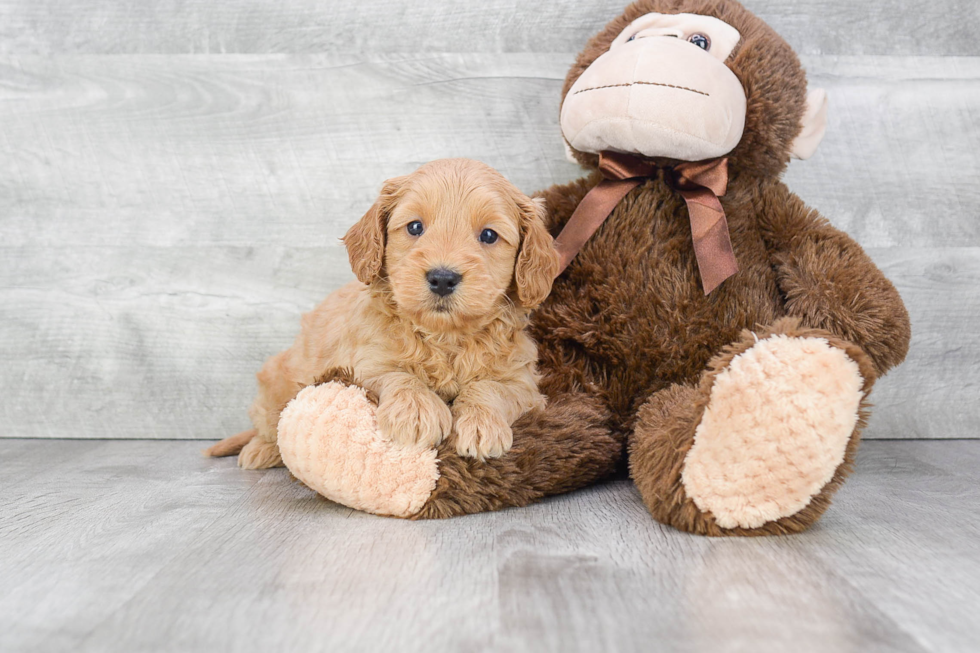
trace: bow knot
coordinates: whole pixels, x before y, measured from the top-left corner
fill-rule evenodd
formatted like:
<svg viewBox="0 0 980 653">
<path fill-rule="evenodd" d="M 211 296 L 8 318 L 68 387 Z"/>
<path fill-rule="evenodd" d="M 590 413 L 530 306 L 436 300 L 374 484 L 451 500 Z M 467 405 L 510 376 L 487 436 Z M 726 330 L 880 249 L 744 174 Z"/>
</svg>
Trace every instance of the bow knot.
<svg viewBox="0 0 980 653">
<path fill-rule="evenodd" d="M 689 211 L 694 248 L 705 294 L 709 293 L 738 270 L 731 243 L 726 217 L 719 198 L 727 193 L 728 171 L 726 158 L 697 162 L 684 162 L 672 166 L 660 165 L 656 162 L 626 154 L 607 151 L 600 153 L 599 169 L 604 179 L 584 197 L 555 241 L 561 258 L 560 274 L 623 198 L 646 179 L 662 174 L 667 183 L 682 195 Z"/>
</svg>

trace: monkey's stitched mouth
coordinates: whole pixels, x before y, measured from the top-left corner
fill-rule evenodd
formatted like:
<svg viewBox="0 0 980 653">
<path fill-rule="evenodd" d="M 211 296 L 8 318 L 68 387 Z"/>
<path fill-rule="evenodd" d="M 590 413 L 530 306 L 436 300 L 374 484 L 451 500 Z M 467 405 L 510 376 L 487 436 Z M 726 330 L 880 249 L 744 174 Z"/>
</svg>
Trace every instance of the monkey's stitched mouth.
<svg viewBox="0 0 980 653">
<path fill-rule="evenodd" d="M 590 91 L 621 87 L 629 87 L 635 85 L 647 85 L 664 87 L 691 92 L 710 98 L 709 94 L 695 89 L 664 83 L 638 81 L 637 82 L 606 85 L 586 88 L 576 91 L 574 95 Z"/>
</svg>

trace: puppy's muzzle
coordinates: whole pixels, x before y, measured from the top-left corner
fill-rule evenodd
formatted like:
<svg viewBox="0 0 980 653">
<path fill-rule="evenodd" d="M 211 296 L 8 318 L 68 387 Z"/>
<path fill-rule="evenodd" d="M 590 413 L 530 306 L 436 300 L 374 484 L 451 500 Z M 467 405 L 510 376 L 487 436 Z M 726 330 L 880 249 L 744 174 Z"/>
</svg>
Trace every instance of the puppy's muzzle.
<svg viewBox="0 0 980 653">
<path fill-rule="evenodd" d="M 462 279 L 462 275 L 452 270 L 445 268 L 438 268 L 426 272 L 426 278 L 430 291 L 441 297 L 446 297 L 454 292 Z"/>
</svg>

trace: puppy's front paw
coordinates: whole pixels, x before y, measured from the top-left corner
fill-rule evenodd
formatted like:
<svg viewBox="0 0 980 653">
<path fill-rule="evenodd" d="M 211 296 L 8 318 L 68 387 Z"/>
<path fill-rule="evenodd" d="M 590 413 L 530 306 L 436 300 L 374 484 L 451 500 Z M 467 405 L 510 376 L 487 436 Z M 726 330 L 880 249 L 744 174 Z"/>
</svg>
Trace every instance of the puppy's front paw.
<svg viewBox="0 0 980 653">
<path fill-rule="evenodd" d="M 438 445 L 452 429 L 452 414 L 448 405 L 435 394 L 429 391 L 402 390 L 382 397 L 377 410 L 377 419 L 379 428 L 383 434 L 397 444 L 407 445 L 420 444 L 428 446 Z"/>
<path fill-rule="evenodd" d="M 513 442 L 513 433 L 511 427 L 500 413 L 486 407 L 467 405 L 455 409 L 455 422 L 454 427 L 457 438 L 457 452 L 461 455 L 483 460 L 502 456 L 511 449 Z"/>
</svg>

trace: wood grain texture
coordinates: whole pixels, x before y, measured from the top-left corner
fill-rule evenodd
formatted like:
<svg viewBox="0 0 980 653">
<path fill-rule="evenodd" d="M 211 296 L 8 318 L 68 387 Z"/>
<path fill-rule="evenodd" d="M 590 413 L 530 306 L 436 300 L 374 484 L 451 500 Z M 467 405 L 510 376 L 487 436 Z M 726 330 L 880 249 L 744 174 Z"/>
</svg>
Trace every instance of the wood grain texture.
<svg viewBox="0 0 980 653">
<path fill-rule="evenodd" d="M 33 478 L 4 488 L 0 514 L 0 647 L 5 652 L 45 650 L 111 651 L 597 651 L 855 651 L 970 652 L 980 646 L 975 610 L 980 601 L 980 528 L 980 442 L 868 442 L 861 451 L 856 473 L 817 528 L 799 536 L 736 540 L 701 539 L 660 526 L 649 517 L 632 485 L 624 479 L 555 498 L 532 507 L 443 521 L 411 522 L 369 516 L 329 503 L 288 479 L 284 471 L 241 472 L 231 460 L 203 460 L 198 454 L 199 443 L 19 441 L 0 441 L 0 480 L 8 475 L 10 451 L 32 460 Z"/>
<path fill-rule="evenodd" d="M 33 474 L 12 485 L 5 485 L 0 504 L 0 575 L 3 579 L 0 650 L 67 650 L 74 647 L 91 627 L 122 606 L 169 561 L 178 556 L 185 546 L 261 477 L 230 468 L 206 467 L 196 444 L 169 442 L 132 442 L 120 443 L 60 441 L 60 454 L 49 445 L 35 446 L 33 459 L 19 461 L 20 468 L 32 467 Z M 74 523 L 73 527 L 60 532 L 52 525 Z M 8 464 L 1 455 L 3 475 Z"/>
<path fill-rule="evenodd" d="M 802 57 L 811 86 L 827 88 L 830 102 L 827 135 L 812 159 L 791 165 L 785 178 L 789 187 L 866 247 L 975 247 L 980 244 L 980 162 L 980 148 L 980 58 L 934 57 Z"/>
<path fill-rule="evenodd" d="M 871 396 L 874 407 L 866 437 L 903 438 L 980 438 L 976 425 L 980 419 L 980 337 L 976 326 L 980 310 L 980 247 L 951 248 L 897 247 L 869 250 L 869 254 L 899 289 L 909 310 L 913 333 L 911 347 L 905 363 L 877 382 Z"/>
<path fill-rule="evenodd" d="M 382 181 L 436 157 L 467 156 L 485 160 L 529 192 L 581 174 L 563 155 L 556 119 L 560 87 L 572 54 L 394 55 L 355 56 L 32 56 L 0 59 L 0 327 L 0 416 L 8 427 L 0 436 L 214 438 L 244 429 L 256 372 L 264 359 L 292 342 L 300 314 L 351 277 L 339 238 L 371 203 Z M 879 384 L 869 437 L 977 437 L 968 427 L 980 419 L 980 334 L 973 326 L 980 313 L 980 189 L 980 138 L 975 119 L 980 100 L 980 57 L 805 57 L 813 83 L 829 88 L 832 105 L 828 136 L 813 160 L 792 164 L 786 181 L 802 197 L 859 240 L 900 287 L 913 314 L 914 340 L 909 362 Z"/>
<path fill-rule="evenodd" d="M 68 5 L 52 0 L 3 0 L 0 4 L 0 54 L 269 53 L 428 52 L 566 52 L 578 50 L 588 38 L 623 10 L 629 0 L 567 0 L 530 5 L 520 0 L 485 0 L 481 2 L 380 0 L 290 0 L 283 2 L 212 0 L 159 0 L 148 4 L 115 0 L 76 0 Z M 980 21 L 980 5 L 969 0 L 883 0 L 871 3 L 855 3 L 848 0 L 813 0 L 805 3 L 780 0 L 743 0 L 745 5 L 765 19 L 800 52 L 810 54 L 895 54 L 980 55 L 977 26 Z"/>
</svg>

